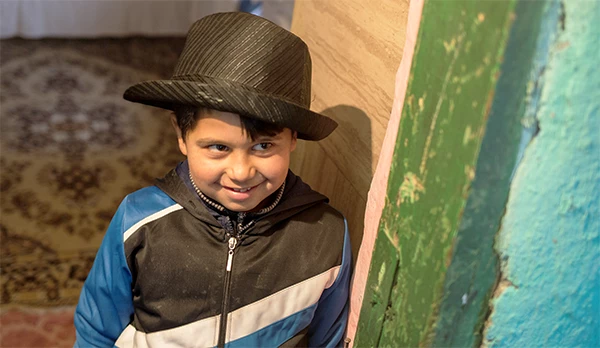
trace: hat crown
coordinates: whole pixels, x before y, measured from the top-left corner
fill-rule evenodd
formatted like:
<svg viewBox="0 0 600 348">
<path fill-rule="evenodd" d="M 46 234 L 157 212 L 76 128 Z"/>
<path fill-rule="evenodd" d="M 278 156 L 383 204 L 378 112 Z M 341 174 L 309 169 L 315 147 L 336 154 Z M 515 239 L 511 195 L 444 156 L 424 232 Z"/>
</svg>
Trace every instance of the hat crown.
<svg viewBox="0 0 600 348">
<path fill-rule="evenodd" d="M 123 96 L 127 100 L 174 111 L 178 105 L 189 105 L 238 114 L 242 116 L 289 128 L 296 131 L 300 139 L 319 140 L 329 135 L 338 125 L 333 119 L 310 110 L 311 84 L 311 60 L 307 46 L 300 38 L 271 22 L 250 14 L 237 12 L 215 14 L 202 18 L 192 25 L 172 78 L 168 80 L 143 81 L 128 88 Z"/>
<path fill-rule="evenodd" d="M 195 22 L 189 30 L 185 44 L 175 69 L 172 80 L 193 80 L 198 75 L 227 81 L 245 87 L 256 89 L 308 108 L 310 107 L 311 82 L 311 58 L 306 44 L 294 34 L 261 17 L 242 12 L 218 13 L 203 18 Z"/>
</svg>

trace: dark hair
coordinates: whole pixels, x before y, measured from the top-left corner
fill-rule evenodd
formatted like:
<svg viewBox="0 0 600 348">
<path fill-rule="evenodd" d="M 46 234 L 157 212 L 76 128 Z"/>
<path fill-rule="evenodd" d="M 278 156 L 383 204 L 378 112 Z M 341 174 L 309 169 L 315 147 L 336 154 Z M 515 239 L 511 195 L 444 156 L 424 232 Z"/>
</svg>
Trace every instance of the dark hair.
<svg viewBox="0 0 600 348">
<path fill-rule="evenodd" d="M 274 136 L 282 132 L 285 127 L 246 117 L 240 115 L 242 132 L 250 137 L 251 140 L 253 141 L 260 136 Z M 209 113 L 210 109 L 192 106 L 182 105 L 174 108 L 174 113 L 176 117 L 178 127 L 181 131 L 182 136 L 184 140 L 187 132 L 192 130 L 203 113 Z"/>
</svg>

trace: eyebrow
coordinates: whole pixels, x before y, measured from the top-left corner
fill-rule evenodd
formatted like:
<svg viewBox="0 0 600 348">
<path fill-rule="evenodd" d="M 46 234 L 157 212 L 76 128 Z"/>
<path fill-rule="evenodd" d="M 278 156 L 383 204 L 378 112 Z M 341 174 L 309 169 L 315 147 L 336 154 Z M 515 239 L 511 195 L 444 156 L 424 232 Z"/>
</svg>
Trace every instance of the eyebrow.
<svg viewBox="0 0 600 348">
<path fill-rule="evenodd" d="M 203 138 L 196 140 L 195 144 L 201 147 L 209 145 L 220 144 L 227 145 L 225 141 L 213 138 Z"/>
<path fill-rule="evenodd" d="M 228 142 L 221 139 L 213 138 L 202 138 L 195 141 L 195 144 L 200 147 L 217 144 L 228 145 Z M 258 137 L 252 142 L 257 143 L 258 143 L 266 141 L 276 141 L 281 139 L 281 136 L 282 135 L 278 134 L 274 136 L 264 135 Z"/>
<path fill-rule="evenodd" d="M 273 136 L 265 135 L 261 135 L 256 138 L 255 141 L 256 142 L 264 141 L 269 140 L 277 140 L 281 139 L 281 133 L 280 133 Z"/>
</svg>

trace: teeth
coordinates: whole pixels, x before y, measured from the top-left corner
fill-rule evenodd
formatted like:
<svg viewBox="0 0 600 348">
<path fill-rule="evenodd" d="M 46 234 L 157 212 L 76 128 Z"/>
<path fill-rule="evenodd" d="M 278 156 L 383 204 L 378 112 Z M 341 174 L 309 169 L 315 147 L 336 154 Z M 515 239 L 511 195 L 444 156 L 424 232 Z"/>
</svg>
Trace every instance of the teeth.
<svg viewBox="0 0 600 348">
<path fill-rule="evenodd" d="M 234 189 L 236 188 L 232 189 L 236 192 L 237 192 L 243 193 L 248 191 L 252 188 L 240 189 Z"/>
</svg>

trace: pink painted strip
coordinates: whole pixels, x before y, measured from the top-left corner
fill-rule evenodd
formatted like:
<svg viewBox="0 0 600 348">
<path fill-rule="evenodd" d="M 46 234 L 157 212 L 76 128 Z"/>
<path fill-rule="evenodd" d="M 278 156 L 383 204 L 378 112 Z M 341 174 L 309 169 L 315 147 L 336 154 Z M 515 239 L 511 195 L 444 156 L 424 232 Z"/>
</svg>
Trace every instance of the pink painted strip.
<svg viewBox="0 0 600 348">
<path fill-rule="evenodd" d="M 352 283 L 349 321 L 347 331 L 347 338 L 351 338 L 351 346 L 353 344 L 362 304 L 373 250 L 381 216 L 385 201 L 388 179 L 404 101 L 416 42 L 419 28 L 423 5 L 423 0 L 410 0 L 404 49 L 400 66 L 397 72 L 395 83 L 395 93 L 392 111 L 376 169 L 368 195 L 365 217 L 364 234 L 360 248 Z"/>
</svg>

